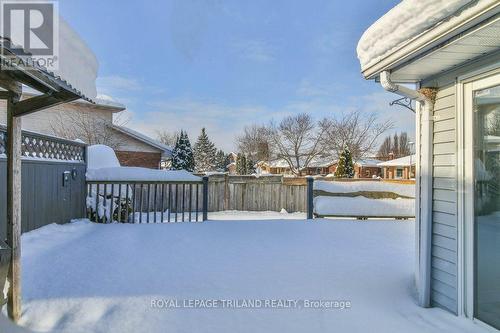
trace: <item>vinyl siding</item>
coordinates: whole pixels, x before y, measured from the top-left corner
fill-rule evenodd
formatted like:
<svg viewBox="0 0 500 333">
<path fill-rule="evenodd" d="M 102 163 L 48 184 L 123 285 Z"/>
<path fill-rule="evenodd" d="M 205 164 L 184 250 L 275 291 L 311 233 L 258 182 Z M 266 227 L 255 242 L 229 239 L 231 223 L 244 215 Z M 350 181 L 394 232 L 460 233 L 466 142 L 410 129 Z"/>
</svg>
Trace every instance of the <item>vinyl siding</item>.
<svg viewBox="0 0 500 333">
<path fill-rule="evenodd" d="M 431 300 L 433 305 L 457 314 L 457 192 L 456 149 L 457 145 L 456 127 L 455 84 L 439 88 L 434 109 L 433 154 L 433 195 L 432 256 L 431 289 Z"/>
</svg>

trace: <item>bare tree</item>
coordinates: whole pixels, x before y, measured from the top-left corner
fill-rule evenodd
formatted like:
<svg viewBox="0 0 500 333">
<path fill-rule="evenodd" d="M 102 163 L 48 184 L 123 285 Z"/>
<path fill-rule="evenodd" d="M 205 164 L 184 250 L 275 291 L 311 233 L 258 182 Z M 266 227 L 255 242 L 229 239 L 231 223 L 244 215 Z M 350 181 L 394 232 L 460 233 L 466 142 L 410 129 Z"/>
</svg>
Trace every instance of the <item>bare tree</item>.
<svg viewBox="0 0 500 333">
<path fill-rule="evenodd" d="M 301 175 L 302 169 L 308 166 L 312 160 L 323 152 L 324 135 L 327 128 L 324 124 L 315 122 L 310 115 L 304 113 L 294 116 L 289 116 L 283 119 L 279 124 L 271 123 L 268 128 L 271 151 L 274 155 L 285 160 L 288 164 L 293 175 Z"/>
<path fill-rule="evenodd" d="M 400 134 L 396 133 L 392 138 L 390 135 L 385 138 L 382 144 L 379 149 L 378 153 L 378 157 L 384 159 L 388 159 L 392 154 L 392 157 L 397 158 L 410 155 L 412 153 L 411 150 L 409 138 L 407 132 L 403 132 Z"/>
<path fill-rule="evenodd" d="M 161 131 L 157 131 L 157 137 L 158 141 L 168 146 L 173 147 L 174 147 L 180 134 L 180 132 L 170 132 L 163 130 Z"/>
<path fill-rule="evenodd" d="M 399 157 L 407 156 L 411 154 L 412 154 L 410 143 L 410 141 L 407 133 L 406 132 L 402 132 L 399 136 Z"/>
<path fill-rule="evenodd" d="M 57 112 L 51 124 L 51 128 L 55 135 L 64 138 L 72 140 L 79 139 L 90 145 L 101 144 L 107 145 L 114 149 L 119 149 L 122 144 L 120 138 L 117 136 L 115 131 L 110 128 L 113 124 L 112 120 L 104 116 L 92 111 L 78 110 L 68 110 Z M 115 125 L 124 125 L 127 121 L 119 116 L 114 119 Z"/>
<path fill-rule="evenodd" d="M 393 121 L 379 121 L 375 113 L 366 114 L 356 110 L 350 112 L 341 114 L 339 117 L 335 117 L 322 121 L 322 126 L 325 127 L 326 139 L 328 143 L 328 147 L 331 152 L 339 156 L 344 147 L 349 147 L 354 160 L 362 158 L 374 153 L 379 137 L 388 130 L 393 127 Z"/>
<path fill-rule="evenodd" d="M 269 161 L 270 157 L 270 148 L 269 129 L 265 126 L 259 125 L 253 124 L 255 125 L 248 126 L 244 128 L 244 132 L 241 136 L 237 137 L 238 150 L 255 161 Z"/>
<path fill-rule="evenodd" d="M 385 138 L 379 149 L 377 156 L 382 159 L 388 159 L 393 152 L 392 140 L 390 136 L 389 136 Z"/>
</svg>

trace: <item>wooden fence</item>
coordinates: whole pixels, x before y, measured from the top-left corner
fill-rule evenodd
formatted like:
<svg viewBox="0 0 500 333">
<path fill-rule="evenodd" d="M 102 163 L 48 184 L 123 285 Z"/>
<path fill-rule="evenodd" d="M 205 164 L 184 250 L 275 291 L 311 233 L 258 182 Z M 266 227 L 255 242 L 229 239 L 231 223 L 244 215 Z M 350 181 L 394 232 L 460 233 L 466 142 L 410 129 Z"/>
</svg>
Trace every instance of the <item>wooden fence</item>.
<svg viewBox="0 0 500 333">
<path fill-rule="evenodd" d="M 263 176 L 209 175 L 208 198 L 208 208 L 209 212 L 228 210 L 253 211 L 280 211 L 284 209 L 288 212 L 307 212 L 307 187 L 305 178 L 295 179 L 284 177 L 279 175 Z"/>
<path fill-rule="evenodd" d="M 21 229 L 23 233 L 27 232 L 52 223 L 66 223 L 73 219 L 85 217 L 85 175 L 86 169 L 85 144 L 22 130 L 23 139 L 22 146 L 22 192 Z M 7 137 L 5 127 L 0 124 L 0 239 L 5 239 L 7 228 L 7 153 Z"/>
</svg>

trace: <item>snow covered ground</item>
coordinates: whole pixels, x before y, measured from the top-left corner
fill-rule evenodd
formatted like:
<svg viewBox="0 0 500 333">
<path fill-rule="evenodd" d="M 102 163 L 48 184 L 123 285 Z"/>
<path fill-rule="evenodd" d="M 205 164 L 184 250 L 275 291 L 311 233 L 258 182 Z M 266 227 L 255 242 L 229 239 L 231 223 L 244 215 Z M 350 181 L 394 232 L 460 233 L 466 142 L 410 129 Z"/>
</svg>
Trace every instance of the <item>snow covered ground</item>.
<svg viewBox="0 0 500 333">
<path fill-rule="evenodd" d="M 22 236 L 23 253 L 22 257 L 23 303 L 22 325 L 38 331 L 75 332 L 366 332 L 482 332 L 476 325 L 438 309 L 424 309 L 417 306 L 413 295 L 414 239 L 414 222 L 377 221 L 287 220 L 282 219 L 273 221 L 210 221 L 202 223 L 156 224 L 93 224 L 87 221 L 78 221 L 65 225 L 50 225 Z M 228 300 L 255 301 L 290 300 L 322 300 L 350 301 L 350 308 L 273 308 L 266 306 L 256 309 L 228 306 Z M 190 301 L 205 300 L 226 301 L 227 308 L 189 308 Z M 174 300 L 169 305 L 185 305 L 180 308 L 165 308 L 168 300 Z M 225 213 L 225 218 L 235 213 Z"/>
</svg>

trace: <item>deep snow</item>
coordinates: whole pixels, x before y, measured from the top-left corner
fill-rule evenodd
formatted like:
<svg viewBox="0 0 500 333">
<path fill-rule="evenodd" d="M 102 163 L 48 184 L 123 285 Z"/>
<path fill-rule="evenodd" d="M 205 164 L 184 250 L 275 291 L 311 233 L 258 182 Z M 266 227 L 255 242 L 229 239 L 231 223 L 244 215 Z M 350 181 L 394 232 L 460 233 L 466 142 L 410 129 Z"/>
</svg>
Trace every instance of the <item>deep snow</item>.
<svg viewBox="0 0 500 333">
<path fill-rule="evenodd" d="M 80 221 L 65 225 L 51 225 L 22 235 L 22 257 L 23 307 L 22 324 L 36 330 L 62 332 L 386 332 L 480 332 L 479 326 L 438 309 L 424 309 L 417 306 L 413 297 L 414 237 L 414 222 L 373 221 L 363 222 L 322 220 L 310 221 L 275 221 L 209 222 L 200 223 L 168 224 L 96 224 Z M 299 299 L 348 300 L 353 303 L 351 309 L 153 309 L 150 301 L 157 299 Z"/>
</svg>

